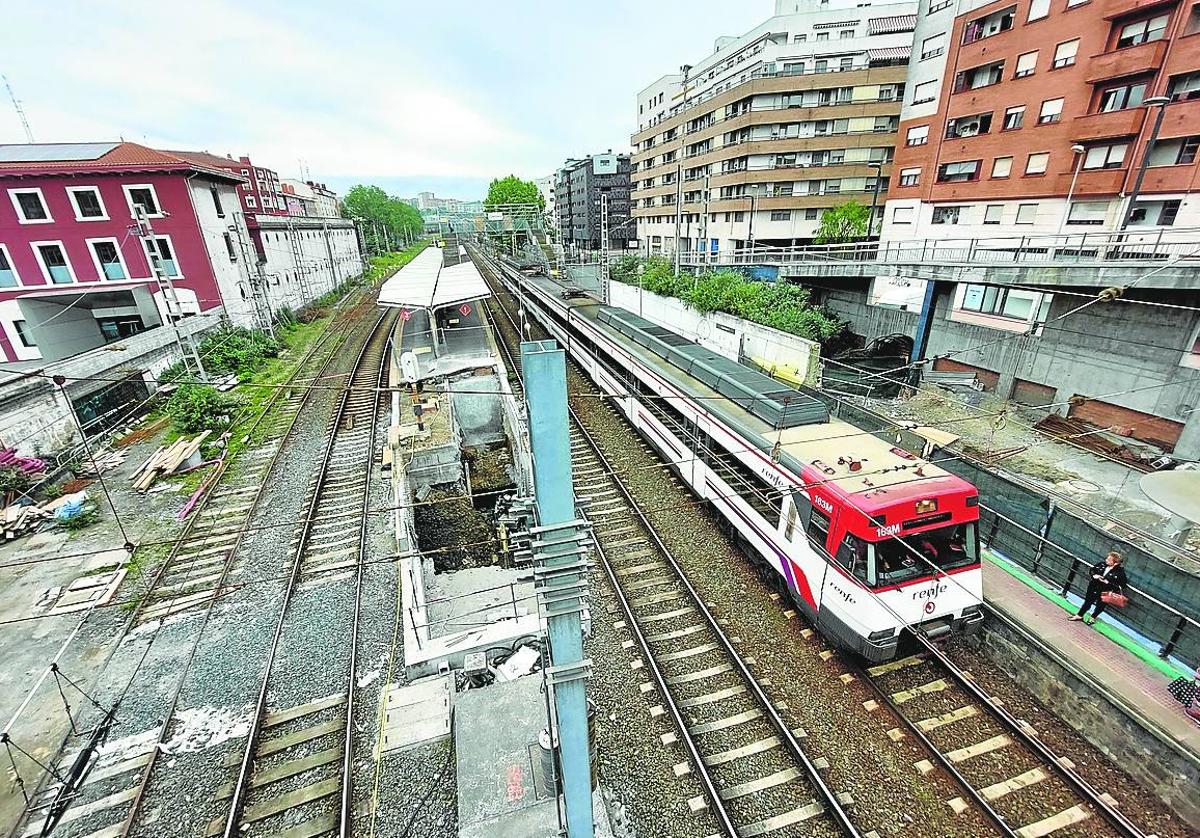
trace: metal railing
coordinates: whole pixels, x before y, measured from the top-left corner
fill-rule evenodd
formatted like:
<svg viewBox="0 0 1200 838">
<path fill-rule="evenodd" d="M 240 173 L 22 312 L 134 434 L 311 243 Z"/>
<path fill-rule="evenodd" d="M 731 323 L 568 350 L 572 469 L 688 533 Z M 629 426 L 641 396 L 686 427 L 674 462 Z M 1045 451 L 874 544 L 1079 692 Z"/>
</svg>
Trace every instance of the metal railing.
<svg viewBox="0 0 1200 838">
<path fill-rule="evenodd" d="M 865 262 L 882 263 L 932 263 L 1006 265 L 1042 264 L 1046 265 L 1151 263 L 1162 264 L 1174 259 L 1200 262 L 1200 228 L 1163 228 L 1155 230 L 1011 237 L 920 239 L 790 247 L 786 248 L 758 247 L 720 253 L 715 263 L 726 265 Z"/>
</svg>

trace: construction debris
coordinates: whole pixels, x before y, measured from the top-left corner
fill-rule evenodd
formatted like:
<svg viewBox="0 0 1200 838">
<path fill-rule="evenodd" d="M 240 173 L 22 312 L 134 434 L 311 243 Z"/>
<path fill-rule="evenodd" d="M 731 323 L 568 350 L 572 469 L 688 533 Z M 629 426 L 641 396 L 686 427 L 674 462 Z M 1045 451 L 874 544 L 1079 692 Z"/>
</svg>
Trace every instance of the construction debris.
<svg viewBox="0 0 1200 838">
<path fill-rule="evenodd" d="M 15 448 L 2 448 L 0 452 L 0 467 L 15 467 L 28 474 L 42 473 L 46 468 L 46 464 L 43 460 L 33 457 L 21 457 Z"/>
<path fill-rule="evenodd" d="M 198 464 L 200 448 L 211 432 L 207 430 L 192 438 L 182 438 L 170 445 L 161 446 L 129 476 L 134 488 L 140 493 L 145 493 L 159 477 L 172 474 Z"/>
<path fill-rule="evenodd" d="M 96 452 L 89 456 L 85 454 L 81 459 L 80 466 L 77 471 L 77 477 L 94 477 L 109 471 L 123 464 L 127 455 L 122 451 L 113 451 Z"/>
<path fill-rule="evenodd" d="M 1107 438 L 1104 430 L 1074 418 L 1064 417 L 1051 413 L 1033 426 L 1047 436 L 1093 452 L 1146 473 L 1156 470 L 1153 457 L 1143 456 L 1129 447 L 1115 442 Z"/>
<path fill-rule="evenodd" d="M 88 497 L 86 491 L 63 496 L 39 504 L 31 503 L 14 503 L 6 507 L 0 517 L 0 529 L 5 540 L 11 540 L 37 530 L 43 522 L 58 517 L 63 510 L 74 510 L 72 514 L 62 515 L 64 519 L 79 513 Z"/>
</svg>

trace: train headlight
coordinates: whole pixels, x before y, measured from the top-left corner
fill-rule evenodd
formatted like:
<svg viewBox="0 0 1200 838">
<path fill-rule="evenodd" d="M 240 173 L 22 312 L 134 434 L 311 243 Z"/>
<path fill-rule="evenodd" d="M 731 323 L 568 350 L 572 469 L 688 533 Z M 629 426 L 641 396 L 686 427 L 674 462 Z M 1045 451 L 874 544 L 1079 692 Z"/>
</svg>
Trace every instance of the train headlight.
<svg viewBox="0 0 1200 838">
<path fill-rule="evenodd" d="M 924 514 L 937 511 L 938 504 L 936 499 L 924 499 L 916 502 L 915 507 L 916 514 Z"/>
</svg>

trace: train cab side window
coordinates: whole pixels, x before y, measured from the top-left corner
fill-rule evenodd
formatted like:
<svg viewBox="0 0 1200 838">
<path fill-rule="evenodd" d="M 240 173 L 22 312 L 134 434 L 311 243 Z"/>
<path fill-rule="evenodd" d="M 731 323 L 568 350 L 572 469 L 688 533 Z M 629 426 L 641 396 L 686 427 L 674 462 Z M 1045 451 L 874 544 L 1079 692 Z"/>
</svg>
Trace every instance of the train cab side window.
<svg viewBox="0 0 1200 838">
<path fill-rule="evenodd" d="M 820 510 L 813 508 L 807 529 L 809 540 L 824 553 L 828 552 L 827 548 L 830 525 L 830 518 Z"/>
<path fill-rule="evenodd" d="M 856 578 L 870 585 L 874 585 L 876 581 L 876 575 L 872 564 L 869 550 L 866 542 L 848 533 L 837 549 L 836 561 Z"/>
<path fill-rule="evenodd" d="M 785 540 L 790 542 L 793 538 L 798 518 L 798 514 L 795 501 L 787 502 L 787 514 L 784 535 Z"/>
</svg>

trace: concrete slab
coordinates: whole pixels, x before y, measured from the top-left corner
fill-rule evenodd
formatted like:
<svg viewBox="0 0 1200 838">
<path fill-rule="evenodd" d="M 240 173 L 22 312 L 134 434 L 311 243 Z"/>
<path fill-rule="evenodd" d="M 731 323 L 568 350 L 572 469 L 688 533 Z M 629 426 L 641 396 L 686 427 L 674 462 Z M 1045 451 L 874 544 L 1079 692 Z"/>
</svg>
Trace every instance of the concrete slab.
<svg viewBox="0 0 1200 838">
<path fill-rule="evenodd" d="M 499 567 L 471 568 L 440 574 L 431 573 L 432 566 L 427 564 L 426 601 L 431 637 L 441 637 L 502 619 L 517 619 L 537 611 L 531 571 L 517 571 Z"/>
<path fill-rule="evenodd" d="M 503 416 L 502 396 L 498 394 L 501 388 L 498 377 L 492 372 L 482 375 L 474 375 L 457 378 L 449 384 L 456 419 L 466 445 L 475 446 L 485 446 L 503 442 L 506 438 Z"/>
<path fill-rule="evenodd" d="M 384 722 L 379 747 L 381 753 L 406 749 L 436 741 L 449 735 L 451 726 L 451 711 L 454 695 L 454 678 L 450 674 L 421 680 L 409 685 L 389 684 L 384 687 L 381 697 Z"/>
</svg>

